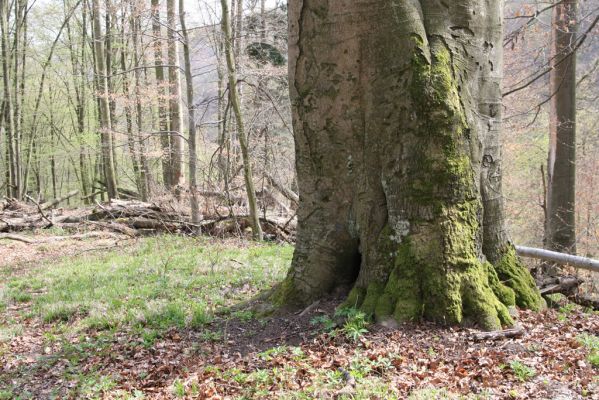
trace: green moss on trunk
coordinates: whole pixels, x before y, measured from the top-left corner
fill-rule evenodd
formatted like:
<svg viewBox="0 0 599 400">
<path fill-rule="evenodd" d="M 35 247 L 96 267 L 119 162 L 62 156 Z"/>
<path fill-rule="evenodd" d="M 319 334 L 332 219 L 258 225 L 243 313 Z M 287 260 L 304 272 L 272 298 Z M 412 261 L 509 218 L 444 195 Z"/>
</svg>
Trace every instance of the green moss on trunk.
<svg viewBox="0 0 599 400">
<path fill-rule="evenodd" d="M 522 308 L 538 311 L 546 307 L 546 304 L 539 292 L 537 288 L 534 280 L 527 268 L 521 263 L 516 254 L 514 246 L 510 246 L 505 249 L 504 254 L 500 261 L 494 267 L 498 276 L 504 283 L 514 291 L 515 297 L 515 304 Z"/>
</svg>

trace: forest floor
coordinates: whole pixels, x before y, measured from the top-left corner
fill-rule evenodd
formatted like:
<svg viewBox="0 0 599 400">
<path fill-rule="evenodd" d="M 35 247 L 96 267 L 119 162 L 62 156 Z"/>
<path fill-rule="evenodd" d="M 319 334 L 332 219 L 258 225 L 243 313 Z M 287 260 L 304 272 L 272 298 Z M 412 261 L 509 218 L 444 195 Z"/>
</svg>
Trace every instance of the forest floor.
<svg viewBox="0 0 599 400">
<path fill-rule="evenodd" d="M 337 312 L 335 298 L 301 312 L 265 318 L 235 305 L 245 302 L 284 277 L 294 249 L 289 245 L 253 244 L 244 241 L 164 236 L 135 240 L 112 238 L 30 244 L 0 240 L 0 399 L 98 398 L 103 399 L 160 399 L 165 398 L 238 399 L 404 399 L 599 399 L 599 314 L 568 304 L 539 313 L 521 312 L 520 321 L 526 332 L 521 338 L 492 341 L 474 341 L 471 330 L 420 324 L 405 324 L 393 330 L 368 324 L 363 315 L 355 311 Z"/>
</svg>

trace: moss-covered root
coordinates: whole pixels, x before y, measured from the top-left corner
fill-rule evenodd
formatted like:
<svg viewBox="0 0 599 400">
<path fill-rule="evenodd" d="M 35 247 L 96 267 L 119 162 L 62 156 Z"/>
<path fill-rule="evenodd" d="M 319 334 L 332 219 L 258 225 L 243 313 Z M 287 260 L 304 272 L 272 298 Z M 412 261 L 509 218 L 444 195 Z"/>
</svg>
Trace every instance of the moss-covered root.
<svg viewBox="0 0 599 400">
<path fill-rule="evenodd" d="M 390 275 L 386 284 L 372 283 L 365 287 L 354 287 L 343 306 L 358 308 L 382 323 L 389 321 L 404 322 L 425 319 L 445 324 L 474 324 L 483 329 L 493 330 L 514 324 L 507 308 L 514 305 L 514 292 L 500 282 L 492 266 L 487 263 L 474 262 L 464 270 L 442 274 L 430 274 L 430 269 L 410 256 L 409 245 L 401 245 L 394 269 Z"/>
<path fill-rule="evenodd" d="M 518 306 L 522 308 L 538 311 L 546 307 L 546 303 L 540 294 L 533 278 L 527 268 L 521 263 L 516 254 L 514 246 L 510 246 L 505 249 L 503 257 L 500 260 L 494 267 L 500 280 L 507 286 L 512 289 L 515 294 L 515 301 Z"/>
</svg>

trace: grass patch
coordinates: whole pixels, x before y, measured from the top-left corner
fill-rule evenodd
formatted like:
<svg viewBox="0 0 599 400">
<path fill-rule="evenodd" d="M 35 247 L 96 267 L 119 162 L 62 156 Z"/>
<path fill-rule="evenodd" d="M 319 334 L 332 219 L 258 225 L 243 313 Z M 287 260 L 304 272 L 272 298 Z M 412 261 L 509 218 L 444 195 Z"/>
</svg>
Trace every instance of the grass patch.
<svg viewBox="0 0 599 400">
<path fill-rule="evenodd" d="M 215 311 L 247 299 L 283 277 L 289 266 L 293 250 L 292 246 L 246 244 L 242 243 L 228 244 L 208 238 L 191 239 L 173 236 L 163 236 L 144 240 L 132 249 L 67 258 L 57 263 L 47 263 L 16 278 L 8 277 L 6 286 L 0 286 L 0 310 L 12 303 L 30 302 L 33 315 L 48 323 L 71 322 L 75 331 L 89 329 L 95 330 L 130 329 L 138 330 L 141 334 L 150 331 L 160 332 L 173 327 L 200 329 L 210 322 Z M 243 319 L 251 319 L 251 315 L 238 315 Z"/>
<path fill-rule="evenodd" d="M 599 337 L 594 335 L 586 333 L 578 336 L 578 340 L 583 346 L 589 350 L 589 355 L 588 353 L 587 359 L 594 368 L 599 368 Z"/>
</svg>

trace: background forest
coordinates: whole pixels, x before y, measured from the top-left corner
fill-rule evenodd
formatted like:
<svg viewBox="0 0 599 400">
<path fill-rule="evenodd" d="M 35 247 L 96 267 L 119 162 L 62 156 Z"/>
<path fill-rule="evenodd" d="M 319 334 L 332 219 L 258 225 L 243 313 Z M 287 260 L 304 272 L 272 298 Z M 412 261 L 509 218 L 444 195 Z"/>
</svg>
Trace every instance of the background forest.
<svg viewBox="0 0 599 400">
<path fill-rule="evenodd" d="M 239 138 L 247 137 L 248 156 L 253 167 L 252 178 L 262 212 L 288 212 L 295 205 L 294 156 L 288 96 L 286 56 L 286 4 L 262 1 L 234 1 L 230 10 L 231 42 L 244 129 L 241 133 L 230 97 L 221 4 L 217 1 L 45 1 L 17 0 L 3 3 L 3 93 L 0 149 L 1 187 L 8 196 L 22 199 L 28 196 L 41 202 L 79 191 L 66 202 L 70 206 L 96 203 L 114 189 L 121 198 L 178 200 L 184 213 L 192 197 L 198 200 L 201 216 L 215 215 L 214 204 L 244 207 L 248 204 L 243 176 L 243 150 Z M 546 71 L 551 61 L 551 2 L 506 1 L 505 80 L 504 176 L 510 229 L 516 243 L 541 247 L 543 239 L 544 211 L 550 124 L 551 89 Z M 576 208 L 577 249 L 580 255 L 593 256 L 599 251 L 597 169 L 598 138 L 596 134 L 597 40 L 593 22 L 598 4 L 590 0 L 579 4 L 579 38 L 585 36 L 577 50 L 578 66 L 576 92 L 578 114 Z M 108 100 L 108 115 L 103 116 L 103 101 Z"/>
</svg>

